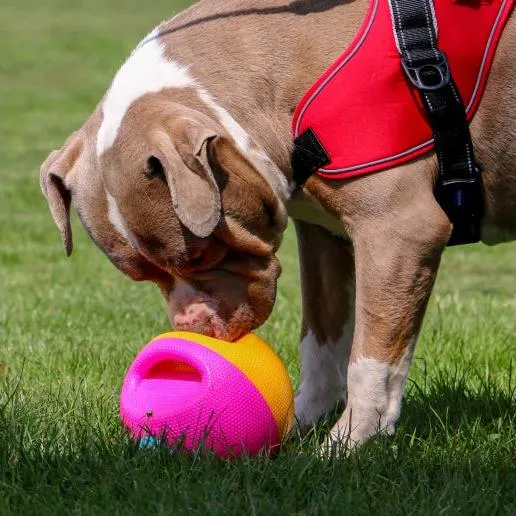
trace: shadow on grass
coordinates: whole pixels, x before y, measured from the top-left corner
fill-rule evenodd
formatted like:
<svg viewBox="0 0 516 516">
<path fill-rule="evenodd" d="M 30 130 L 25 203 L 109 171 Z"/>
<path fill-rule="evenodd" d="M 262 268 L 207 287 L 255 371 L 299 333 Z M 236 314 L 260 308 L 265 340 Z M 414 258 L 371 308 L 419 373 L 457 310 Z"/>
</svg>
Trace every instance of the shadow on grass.
<svg viewBox="0 0 516 516">
<path fill-rule="evenodd" d="M 420 439 L 450 436 L 458 431 L 475 430 L 491 431 L 504 426 L 510 427 L 516 424 L 516 385 L 513 381 L 512 367 L 508 367 L 504 388 L 490 376 L 482 375 L 477 371 L 439 371 L 433 378 L 422 385 L 411 380 L 407 384 L 398 427 L 402 427 L 404 432 L 412 434 L 416 433 Z M 297 433 L 297 438 L 315 443 L 320 442 L 338 420 L 344 408 L 344 403 L 340 404 L 303 437 Z"/>
<path fill-rule="evenodd" d="M 164 446 L 142 451 L 127 438 L 120 426 L 113 396 L 99 396 L 93 400 L 91 391 L 55 392 L 44 402 L 20 389 L 12 396 L 0 395 L 0 514 L 110 513 L 239 514 L 293 513 L 316 514 L 340 514 L 346 510 L 355 514 L 464 512 L 474 514 L 495 507 L 494 513 L 510 513 L 516 499 L 516 398 L 510 374 L 505 388 L 487 378 L 474 377 L 470 374 L 441 372 L 423 386 L 412 383 L 409 387 L 397 437 L 393 439 L 376 438 L 350 456 L 329 461 L 321 460 L 317 454 L 318 441 L 329 424 L 321 425 L 312 436 L 290 440 L 274 460 L 263 457 L 252 459 L 244 457 L 229 463 L 203 453 L 189 457 L 172 453 Z"/>
<path fill-rule="evenodd" d="M 408 432 L 412 427 L 422 438 L 437 433 L 446 435 L 467 429 L 474 430 L 476 427 L 491 431 L 505 425 L 512 426 L 516 423 L 516 386 L 513 380 L 512 364 L 508 369 L 502 386 L 489 373 L 483 374 L 478 371 L 439 371 L 425 386 L 409 381 L 402 410 L 401 423 Z"/>
</svg>

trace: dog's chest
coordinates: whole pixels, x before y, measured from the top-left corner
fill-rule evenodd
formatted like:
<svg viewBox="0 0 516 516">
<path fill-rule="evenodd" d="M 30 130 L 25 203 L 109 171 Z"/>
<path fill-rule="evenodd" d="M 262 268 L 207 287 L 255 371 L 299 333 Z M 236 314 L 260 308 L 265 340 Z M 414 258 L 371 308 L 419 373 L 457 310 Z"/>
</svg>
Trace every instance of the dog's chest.
<svg viewBox="0 0 516 516">
<path fill-rule="evenodd" d="M 288 202 L 287 207 L 288 214 L 292 219 L 314 224 L 323 227 L 333 234 L 337 235 L 341 237 L 348 238 L 347 234 L 341 220 L 326 211 L 322 205 L 309 193 L 305 190 L 298 190 Z"/>
</svg>

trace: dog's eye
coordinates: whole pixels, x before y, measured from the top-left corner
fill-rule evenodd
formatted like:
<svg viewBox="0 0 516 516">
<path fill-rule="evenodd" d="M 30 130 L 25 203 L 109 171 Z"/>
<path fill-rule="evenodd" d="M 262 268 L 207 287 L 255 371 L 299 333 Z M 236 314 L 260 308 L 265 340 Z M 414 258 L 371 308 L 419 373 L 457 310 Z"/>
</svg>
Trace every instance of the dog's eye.
<svg viewBox="0 0 516 516">
<path fill-rule="evenodd" d="M 165 178 L 165 172 L 163 166 L 161 162 L 158 158 L 154 156 L 150 156 L 147 161 L 145 173 L 150 178 Z"/>
<path fill-rule="evenodd" d="M 195 257 L 190 260 L 190 265 L 193 267 L 200 267 L 205 261 L 205 256 L 202 254 L 199 255 Z"/>
<path fill-rule="evenodd" d="M 226 255 L 227 251 L 225 247 L 221 246 L 218 246 L 212 242 L 212 244 L 209 249 L 206 249 L 191 257 L 188 262 L 186 268 L 191 272 L 200 272 L 209 270 L 217 267 Z"/>
</svg>

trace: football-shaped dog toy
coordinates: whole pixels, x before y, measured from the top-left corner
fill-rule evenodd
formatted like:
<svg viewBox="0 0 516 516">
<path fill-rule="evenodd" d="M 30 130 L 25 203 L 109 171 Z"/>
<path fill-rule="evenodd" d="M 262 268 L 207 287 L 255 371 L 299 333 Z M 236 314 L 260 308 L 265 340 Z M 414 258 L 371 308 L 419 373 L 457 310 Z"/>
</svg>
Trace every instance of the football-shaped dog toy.
<svg viewBox="0 0 516 516">
<path fill-rule="evenodd" d="M 181 445 L 184 449 L 193 450 L 203 445 L 225 459 L 243 454 L 255 455 L 261 451 L 270 452 L 278 449 L 282 439 L 293 424 L 293 390 L 286 368 L 268 344 L 252 333 L 235 342 L 228 342 L 188 332 L 172 332 L 158 336 L 143 348 L 129 368 L 123 384 L 120 402 L 121 421 L 134 438 L 144 443 L 164 440 L 168 446 Z"/>
</svg>

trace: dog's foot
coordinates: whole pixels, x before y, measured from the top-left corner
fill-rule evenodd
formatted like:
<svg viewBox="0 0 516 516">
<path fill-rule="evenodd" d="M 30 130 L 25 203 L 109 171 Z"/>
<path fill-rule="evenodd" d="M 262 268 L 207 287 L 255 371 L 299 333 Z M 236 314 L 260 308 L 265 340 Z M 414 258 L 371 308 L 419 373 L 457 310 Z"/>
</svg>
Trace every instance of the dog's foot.
<svg viewBox="0 0 516 516">
<path fill-rule="evenodd" d="M 391 421 L 387 422 L 380 417 L 376 411 L 354 411 L 348 406 L 339 420 L 329 433 L 325 439 L 319 450 L 319 455 L 325 459 L 331 459 L 339 456 L 346 455 L 357 449 L 374 435 L 384 435 L 393 436 L 395 433 L 395 424 Z"/>
</svg>

